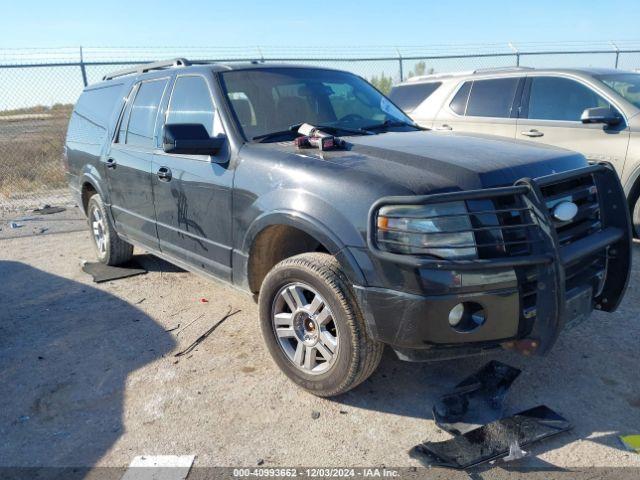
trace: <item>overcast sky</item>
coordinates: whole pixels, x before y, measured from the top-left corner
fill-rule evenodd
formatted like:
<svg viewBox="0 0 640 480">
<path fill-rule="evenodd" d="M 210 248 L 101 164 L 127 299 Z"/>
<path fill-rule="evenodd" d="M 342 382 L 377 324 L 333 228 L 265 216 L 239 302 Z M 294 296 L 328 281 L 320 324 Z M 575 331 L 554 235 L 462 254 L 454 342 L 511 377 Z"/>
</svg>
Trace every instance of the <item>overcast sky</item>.
<svg viewBox="0 0 640 480">
<path fill-rule="evenodd" d="M 558 42 L 574 40 L 611 40 L 638 39 L 639 0 L 593 1 L 589 0 L 475 1 L 384 0 L 356 1 L 276 1 L 132 0 L 84 1 L 7 0 L 1 16 L 0 47 L 123 46 L 246 46 L 262 45 L 277 46 L 423 45 L 455 43 L 534 42 Z"/>
</svg>

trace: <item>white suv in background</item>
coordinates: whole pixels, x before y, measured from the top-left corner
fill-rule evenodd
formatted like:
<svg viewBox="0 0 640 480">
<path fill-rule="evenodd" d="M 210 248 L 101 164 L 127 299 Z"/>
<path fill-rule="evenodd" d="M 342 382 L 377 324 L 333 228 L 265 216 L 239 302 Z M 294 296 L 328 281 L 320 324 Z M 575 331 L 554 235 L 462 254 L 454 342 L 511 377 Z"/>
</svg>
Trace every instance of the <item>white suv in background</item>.
<svg viewBox="0 0 640 480">
<path fill-rule="evenodd" d="M 535 69 L 523 67 L 477 70 L 472 72 L 428 75 L 412 78 L 394 87 L 389 95 L 392 100 L 422 126 L 438 130 L 489 134 L 553 145 L 581 152 L 590 160 L 610 162 L 615 167 L 625 189 L 636 228 L 636 233 L 640 233 L 640 90 L 640 73 L 609 69 Z"/>
</svg>

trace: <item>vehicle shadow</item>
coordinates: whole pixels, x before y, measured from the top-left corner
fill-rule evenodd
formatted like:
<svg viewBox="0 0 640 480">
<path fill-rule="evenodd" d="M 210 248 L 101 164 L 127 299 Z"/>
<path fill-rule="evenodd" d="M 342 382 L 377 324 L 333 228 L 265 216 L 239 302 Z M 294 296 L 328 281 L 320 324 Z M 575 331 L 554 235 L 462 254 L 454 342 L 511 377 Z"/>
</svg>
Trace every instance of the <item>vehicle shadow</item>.
<svg viewBox="0 0 640 480">
<path fill-rule="evenodd" d="M 0 405 L 0 467 L 88 467 L 94 465 L 118 439 L 123 432 L 123 408 L 125 384 L 130 373 L 160 358 L 173 349 L 174 341 L 169 333 L 141 311 L 115 296 L 87 285 L 49 274 L 20 262 L 2 261 L 0 265 L 0 382 L 3 387 Z"/>
<path fill-rule="evenodd" d="M 635 266 L 640 260 L 640 241 L 633 244 L 634 267 L 628 291 L 618 310 L 613 313 L 595 312 L 588 320 L 572 329 L 563 331 L 551 352 L 545 357 L 529 357 L 505 351 L 489 355 L 417 364 L 402 362 L 388 347 L 378 370 L 369 379 L 355 389 L 332 400 L 349 406 L 427 420 L 433 419 L 432 408 L 437 399 L 461 381 L 491 360 L 497 360 L 519 368 L 523 371 L 510 388 L 505 401 L 505 414 L 509 415 L 544 403 L 566 418 L 574 425 L 571 431 L 543 441 L 530 447 L 535 455 L 554 450 L 577 440 L 597 443 L 615 450 L 624 450 L 618 435 L 637 433 L 640 429 L 640 371 L 637 367 L 637 340 L 640 336 L 637 307 L 640 301 L 640 268 Z M 541 460 L 531 458 L 522 460 L 517 464 L 535 468 Z"/>
<path fill-rule="evenodd" d="M 178 273 L 187 271 L 158 257 L 151 254 L 137 254 L 133 257 L 133 261 L 145 269 L 149 272 Z"/>
</svg>

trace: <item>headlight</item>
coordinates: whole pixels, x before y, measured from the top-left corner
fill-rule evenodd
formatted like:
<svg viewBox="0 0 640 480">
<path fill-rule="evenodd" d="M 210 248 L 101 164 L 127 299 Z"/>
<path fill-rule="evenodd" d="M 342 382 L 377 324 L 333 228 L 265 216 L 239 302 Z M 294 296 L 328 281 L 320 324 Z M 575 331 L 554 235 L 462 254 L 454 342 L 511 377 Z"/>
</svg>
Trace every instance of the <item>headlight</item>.
<svg viewBox="0 0 640 480">
<path fill-rule="evenodd" d="M 376 238 L 378 246 L 384 250 L 397 253 L 431 255 L 448 259 L 468 259 L 478 257 L 471 222 L 464 202 L 449 202 L 424 205 L 397 205 L 381 207 L 378 212 L 376 222 L 377 227 Z"/>
</svg>

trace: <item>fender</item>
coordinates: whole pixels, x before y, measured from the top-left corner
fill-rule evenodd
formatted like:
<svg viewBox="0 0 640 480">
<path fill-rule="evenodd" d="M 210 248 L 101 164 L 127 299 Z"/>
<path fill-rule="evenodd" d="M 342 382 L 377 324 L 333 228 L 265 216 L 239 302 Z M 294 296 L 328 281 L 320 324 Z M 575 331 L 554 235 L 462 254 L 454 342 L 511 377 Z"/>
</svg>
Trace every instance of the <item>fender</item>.
<svg viewBox="0 0 640 480">
<path fill-rule="evenodd" d="M 108 193 L 108 188 L 102 186 L 102 177 L 96 167 L 90 164 L 85 166 L 79 182 L 80 192 L 82 195 L 82 189 L 85 183 L 89 183 L 101 197 L 106 207 L 107 214 L 112 225 L 116 225 L 110 207 L 110 199 Z M 84 206 L 81 202 L 80 208 L 82 208 L 86 217 L 87 213 L 84 209 Z"/>
<path fill-rule="evenodd" d="M 233 264 L 234 282 L 243 285 L 247 283 L 248 273 L 248 258 L 251 247 L 259 233 L 269 226 L 278 225 L 288 225 L 303 231 L 316 239 L 326 247 L 330 254 L 335 256 L 343 267 L 352 284 L 365 285 L 365 278 L 359 266 L 345 245 L 332 230 L 317 219 L 295 210 L 285 209 L 279 209 L 262 214 L 253 221 L 247 230 L 242 242 L 241 250 L 234 250 Z"/>
</svg>

